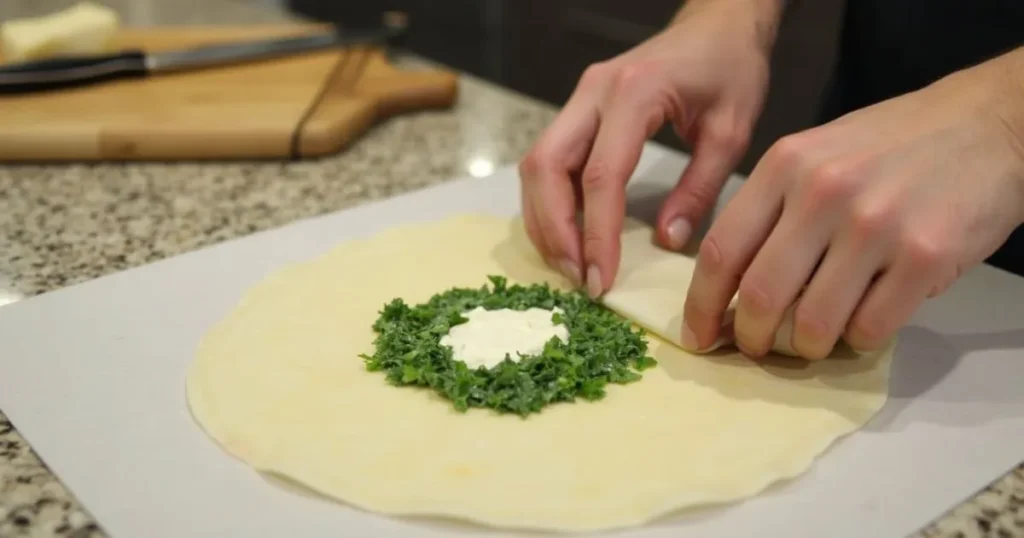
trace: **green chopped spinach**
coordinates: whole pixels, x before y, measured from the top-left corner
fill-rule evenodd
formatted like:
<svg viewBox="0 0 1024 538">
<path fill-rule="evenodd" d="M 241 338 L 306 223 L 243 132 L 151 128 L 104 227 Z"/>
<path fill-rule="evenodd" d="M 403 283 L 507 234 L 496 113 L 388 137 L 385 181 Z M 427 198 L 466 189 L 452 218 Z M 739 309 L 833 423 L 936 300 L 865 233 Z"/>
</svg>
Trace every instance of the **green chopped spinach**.
<svg viewBox="0 0 1024 538">
<path fill-rule="evenodd" d="M 509 285 L 503 276 L 489 276 L 491 287 L 449 289 L 432 297 L 426 303 L 412 306 L 397 298 L 385 305 L 373 326 L 376 335 L 373 355 L 361 355 L 369 371 L 383 371 L 389 383 L 398 386 L 415 386 L 429 388 L 451 401 L 455 409 L 463 412 L 471 408 L 489 408 L 501 413 L 513 413 L 525 417 L 554 402 L 572 402 L 578 397 L 591 401 L 604 398 L 607 383 L 629 384 L 642 378 L 640 372 L 657 364 L 647 353 L 647 344 L 642 330 L 634 330 L 630 322 L 579 292 L 560 292 L 545 284 Z M 508 357 L 496 366 L 472 369 L 463 362 L 454 359 L 451 347 L 440 345 L 440 339 L 454 326 L 469 321 L 461 314 L 479 306 L 489 310 L 503 309 L 524 310 L 534 307 L 547 309 L 560 308 L 563 313 L 554 312 L 552 322 L 566 325 L 569 333 L 568 343 L 552 337 L 539 355 L 525 355 L 515 362 Z"/>
</svg>

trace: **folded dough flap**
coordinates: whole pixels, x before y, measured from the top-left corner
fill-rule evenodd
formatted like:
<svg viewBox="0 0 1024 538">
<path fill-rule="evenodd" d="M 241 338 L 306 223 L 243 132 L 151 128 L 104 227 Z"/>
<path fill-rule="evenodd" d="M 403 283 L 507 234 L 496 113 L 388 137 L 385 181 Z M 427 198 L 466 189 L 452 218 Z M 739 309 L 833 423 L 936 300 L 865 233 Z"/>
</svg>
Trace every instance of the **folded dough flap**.
<svg viewBox="0 0 1024 538">
<path fill-rule="evenodd" d="M 688 288 L 696 266 L 696 260 L 686 255 L 670 252 L 659 247 L 654 242 L 654 230 L 640 221 L 627 219 L 621 239 L 621 257 L 619 273 L 613 286 L 603 297 L 603 303 L 610 309 L 631 320 L 641 327 L 682 348 L 681 335 L 684 305 Z M 794 356 L 798 355 L 791 345 L 793 321 L 793 309 L 791 306 L 777 332 L 772 349 L 776 353 Z M 723 330 L 718 341 L 707 349 L 690 351 L 705 353 L 733 343 L 732 323 L 737 300 L 734 296 L 723 319 Z"/>
</svg>

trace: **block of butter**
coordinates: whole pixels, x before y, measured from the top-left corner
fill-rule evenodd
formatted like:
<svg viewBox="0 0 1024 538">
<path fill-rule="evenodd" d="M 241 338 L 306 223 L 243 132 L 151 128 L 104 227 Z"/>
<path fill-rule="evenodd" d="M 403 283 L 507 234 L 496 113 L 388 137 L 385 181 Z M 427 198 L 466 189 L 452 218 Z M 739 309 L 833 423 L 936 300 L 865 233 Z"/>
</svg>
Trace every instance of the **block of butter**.
<svg viewBox="0 0 1024 538">
<path fill-rule="evenodd" d="M 120 19 L 117 13 L 111 8 L 88 1 L 84 1 L 64 10 L 39 17 L 10 20 L 0 24 L 0 52 L 6 62 L 17 62 L 35 60 L 56 56 L 71 56 L 103 53 L 112 50 L 114 37 L 120 24 Z"/>
</svg>

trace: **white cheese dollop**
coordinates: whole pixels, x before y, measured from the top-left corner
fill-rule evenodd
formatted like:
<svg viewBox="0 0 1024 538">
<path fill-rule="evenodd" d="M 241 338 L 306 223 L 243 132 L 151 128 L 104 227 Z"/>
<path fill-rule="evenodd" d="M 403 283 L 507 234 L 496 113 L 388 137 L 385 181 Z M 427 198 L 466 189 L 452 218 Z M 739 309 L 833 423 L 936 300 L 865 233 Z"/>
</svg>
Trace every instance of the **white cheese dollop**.
<svg viewBox="0 0 1024 538">
<path fill-rule="evenodd" d="M 450 346 L 453 350 L 454 359 L 464 362 L 473 370 L 481 366 L 491 368 L 502 362 L 507 354 L 512 361 L 520 360 L 518 354 L 535 355 L 543 351 L 545 344 L 553 337 L 558 337 L 563 343 L 568 340 L 569 334 L 566 326 L 552 323 L 553 313 L 563 313 L 561 309 L 548 310 L 540 308 L 532 308 L 522 311 L 509 309 L 489 310 L 478 307 L 462 314 L 470 321 L 452 327 L 440 341 L 441 345 Z"/>
</svg>

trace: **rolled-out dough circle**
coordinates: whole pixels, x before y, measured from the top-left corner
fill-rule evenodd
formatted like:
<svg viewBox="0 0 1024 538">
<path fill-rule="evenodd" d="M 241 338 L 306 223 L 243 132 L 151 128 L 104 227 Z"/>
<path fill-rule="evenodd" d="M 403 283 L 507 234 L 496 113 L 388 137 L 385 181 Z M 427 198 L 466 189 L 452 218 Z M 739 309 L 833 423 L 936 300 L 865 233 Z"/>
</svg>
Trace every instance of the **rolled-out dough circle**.
<svg viewBox="0 0 1024 538">
<path fill-rule="evenodd" d="M 281 475 L 332 498 L 380 514 L 450 517 L 496 527 L 557 531 L 590 531 L 639 525 L 682 508 L 738 500 L 758 493 L 770 484 L 803 473 L 832 442 L 866 423 L 885 404 L 891 349 L 863 356 L 839 356 L 813 363 L 791 358 L 775 358 L 759 364 L 735 354 L 692 355 L 649 334 L 650 352 L 660 364 L 643 372 L 643 380 L 627 385 L 610 385 L 603 401 L 552 405 L 526 419 L 474 408 L 463 415 L 429 390 L 389 386 L 381 372 L 367 372 L 358 354 L 372 351 L 372 325 L 381 306 L 397 296 L 414 305 L 449 287 L 481 287 L 489 274 L 503 274 L 516 283 L 548 282 L 565 290 L 566 282 L 543 264 L 526 240 L 520 220 L 464 214 L 432 223 L 396 228 L 365 240 L 346 243 L 315 260 L 281 269 L 248 292 L 235 310 L 205 335 L 187 377 L 187 397 L 194 418 L 223 449 L 258 470 Z"/>
</svg>

